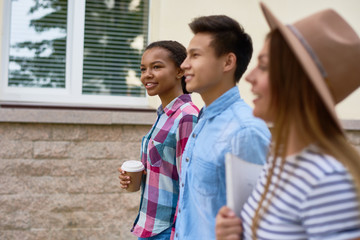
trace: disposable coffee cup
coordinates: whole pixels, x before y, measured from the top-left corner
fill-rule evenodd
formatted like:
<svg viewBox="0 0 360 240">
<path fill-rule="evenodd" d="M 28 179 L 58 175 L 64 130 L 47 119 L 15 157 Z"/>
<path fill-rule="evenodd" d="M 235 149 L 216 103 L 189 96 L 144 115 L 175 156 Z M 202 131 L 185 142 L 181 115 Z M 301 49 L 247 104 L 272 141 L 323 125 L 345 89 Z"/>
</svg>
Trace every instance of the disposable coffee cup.
<svg viewBox="0 0 360 240">
<path fill-rule="evenodd" d="M 122 164 L 121 169 L 125 171 L 126 173 L 124 174 L 130 176 L 130 184 L 129 184 L 127 189 L 125 189 L 129 192 L 135 192 L 139 190 L 140 188 L 142 176 L 144 168 L 144 166 L 141 161 L 133 160 L 130 160 L 126 161 Z"/>
</svg>

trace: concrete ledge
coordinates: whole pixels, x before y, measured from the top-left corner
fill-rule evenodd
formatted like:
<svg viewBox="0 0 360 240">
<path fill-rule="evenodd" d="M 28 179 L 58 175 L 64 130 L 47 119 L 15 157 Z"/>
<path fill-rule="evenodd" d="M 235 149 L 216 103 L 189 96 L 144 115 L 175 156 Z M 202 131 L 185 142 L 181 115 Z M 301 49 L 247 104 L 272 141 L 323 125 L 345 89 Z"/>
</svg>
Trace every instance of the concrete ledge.
<svg viewBox="0 0 360 240">
<path fill-rule="evenodd" d="M 152 125 L 156 120 L 156 111 L 147 109 L 143 110 L 139 109 L 119 110 L 95 110 L 87 109 L 89 110 L 79 109 L 53 109 L 9 108 L 0 108 L 0 122 L 38 123 L 48 123 L 71 124 L 87 124 L 110 125 L 114 124 L 119 125 L 123 124 L 128 125 Z M 342 123 L 345 130 L 360 130 L 360 120 L 341 120 Z"/>
<path fill-rule="evenodd" d="M 360 130 L 360 120 L 343 120 L 341 121 L 343 126 L 345 130 Z"/>
<path fill-rule="evenodd" d="M 143 111 L 139 109 L 131 110 L 109 111 L 111 110 L 94 110 L 58 109 L 34 109 L 24 108 L 26 109 L 18 108 L 0 108 L 0 122 L 36 123 L 48 123 L 71 124 L 80 124 L 117 125 L 152 125 L 156 119 L 156 110 L 150 111 L 149 110 Z"/>
</svg>

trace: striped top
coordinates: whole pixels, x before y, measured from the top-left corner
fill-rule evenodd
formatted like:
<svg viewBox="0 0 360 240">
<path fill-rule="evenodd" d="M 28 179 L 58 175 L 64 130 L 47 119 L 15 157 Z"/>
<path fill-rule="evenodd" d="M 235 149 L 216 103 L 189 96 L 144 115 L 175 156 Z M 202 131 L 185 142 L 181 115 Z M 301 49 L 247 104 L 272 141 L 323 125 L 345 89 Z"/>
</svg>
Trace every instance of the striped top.
<svg viewBox="0 0 360 240">
<path fill-rule="evenodd" d="M 274 187 L 274 182 L 278 181 L 278 185 L 268 210 L 262 217 L 257 233 L 257 238 L 262 240 L 269 239 L 277 240 L 308 239 L 322 239 L 331 240 L 352 239 L 360 236 L 360 211 L 359 200 L 357 197 L 354 183 L 351 176 L 341 163 L 329 155 L 323 155 L 317 152 L 315 146 L 310 146 L 299 153 L 295 155 L 287 157 L 282 174 L 278 177 L 280 163 L 276 164 L 274 175 L 270 187 L 270 192 Z M 244 239 L 252 239 L 251 226 L 254 213 L 260 199 L 260 193 L 263 192 L 266 180 L 267 171 L 265 167 L 255 189 L 242 210 L 241 217 L 243 221 L 244 233 Z M 267 201 L 262 205 L 267 207 Z M 272 194 L 268 194 L 267 199 Z M 271 158 L 268 162 L 272 162 Z"/>
<path fill-rule="evenodd" d="M 174 217 L 178 199 L 179 189 L 179 177 L 181 158 L 188 138 L 197 121 L 199 111 L 197 107 L 192 103 L 190 95 L 185 94 L 176 98 L 163 109 L 160 105 L 157 112 L 158 117 L 155 123 L 147 134 L 143 137 L 141 151 L 141 159 L 147 172 L 146 176 L 146 180 L 142 182 L 142 187 L 140 209 L 132 231 L 137 236 L 143 238 L 153 237 L 173 225 Z"/>
</svg>

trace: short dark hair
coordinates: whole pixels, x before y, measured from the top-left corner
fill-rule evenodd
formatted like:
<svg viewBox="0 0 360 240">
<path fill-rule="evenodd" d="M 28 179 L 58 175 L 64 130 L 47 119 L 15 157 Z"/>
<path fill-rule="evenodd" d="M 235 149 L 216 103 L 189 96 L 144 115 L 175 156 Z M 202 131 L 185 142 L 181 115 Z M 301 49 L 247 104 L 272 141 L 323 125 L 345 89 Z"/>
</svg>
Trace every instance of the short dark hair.
<svg viewBox="0 0 360 240">
<path fill-rule="evenodd" d="M 186 50 L 186 49 L 183 45 L 176 41 L 168 40 L 164 40 L 162 41 L 157 41 L 150 44 L 146 47 L 145 51 L 149 49 L 156 48 L 154 47 L 162 48 L 168 51 L 170 59 L 174 61 L 175 66 L 180 68 L 180 67 L 182 63 L 185 59 L 187 55 Z M 183 93 L 187 94 L 189 93 L 186 89 L 185 76 L 183 76 L 181 80 L 181 82 Z"/>
<path fill-rule="evenodd" d="M 213 15 L 209 16 L 204 16 L 196 18 L 192 21 L 189 25 L 191 29 L 194 34 L 201 33 L 210 33 L 213 37 L 211 45 L 215 50 L 215 54 L 219 57 L 223 55 L 231 52 L 236 55 L 236 68 L 234 76 L 236 82 L 238 82 L 246 70 L 249 63 L 251 59 L 253 51 L 252 40 L 250 36 L 245 32 L 243 27 L 235 20 L 227 16 L 223 15 Z"/>
</svg>

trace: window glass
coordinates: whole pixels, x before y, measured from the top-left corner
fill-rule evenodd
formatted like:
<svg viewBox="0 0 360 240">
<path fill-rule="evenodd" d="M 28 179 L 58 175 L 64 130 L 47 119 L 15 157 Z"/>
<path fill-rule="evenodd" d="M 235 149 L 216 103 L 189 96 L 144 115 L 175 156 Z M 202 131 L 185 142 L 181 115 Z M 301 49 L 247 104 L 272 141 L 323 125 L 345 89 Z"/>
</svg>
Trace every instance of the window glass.
<svg viewBox="0 0 360 240">
<path fill-rule="evenodd" d="M 134 96 L 145 96 L 145 90 L 142 86 L 140 80 L 140 70 L 141 55 L 147 39 L 147 6 L 146 1 L 134 0 L 102 0 L 86 0 L 84 44 L 83 77 L 83 94 L 111 95 Z"/>
<path fill-rule="evenodd" d="M 65 70 L 66 48 L 66 33 L 67 11 L 67 1 L 45 1 L 13 0 L 11 3 L 12 14 L 11 15 L 10 40 L 9 58 L 8 87 L 28 87 L 51 88 L 65 88 Z"/>
<path fill-rule="evenodd" d="M 12 10 L 6 13 L 4 23 L 10 27 L 4 27 L 4 39 L 9 48 L 4 51 L 5 69 L 0 85 L 0 100 L 59 103 L 97 104 L 108 105 L 122 104 L 127 106 L 147 104 L 146 92 L 140 81 L 140 65 L 142 52 L 147 44 L 148 32 L 148 0 L 6 0 L 6 6 Z"/>
</svg>

